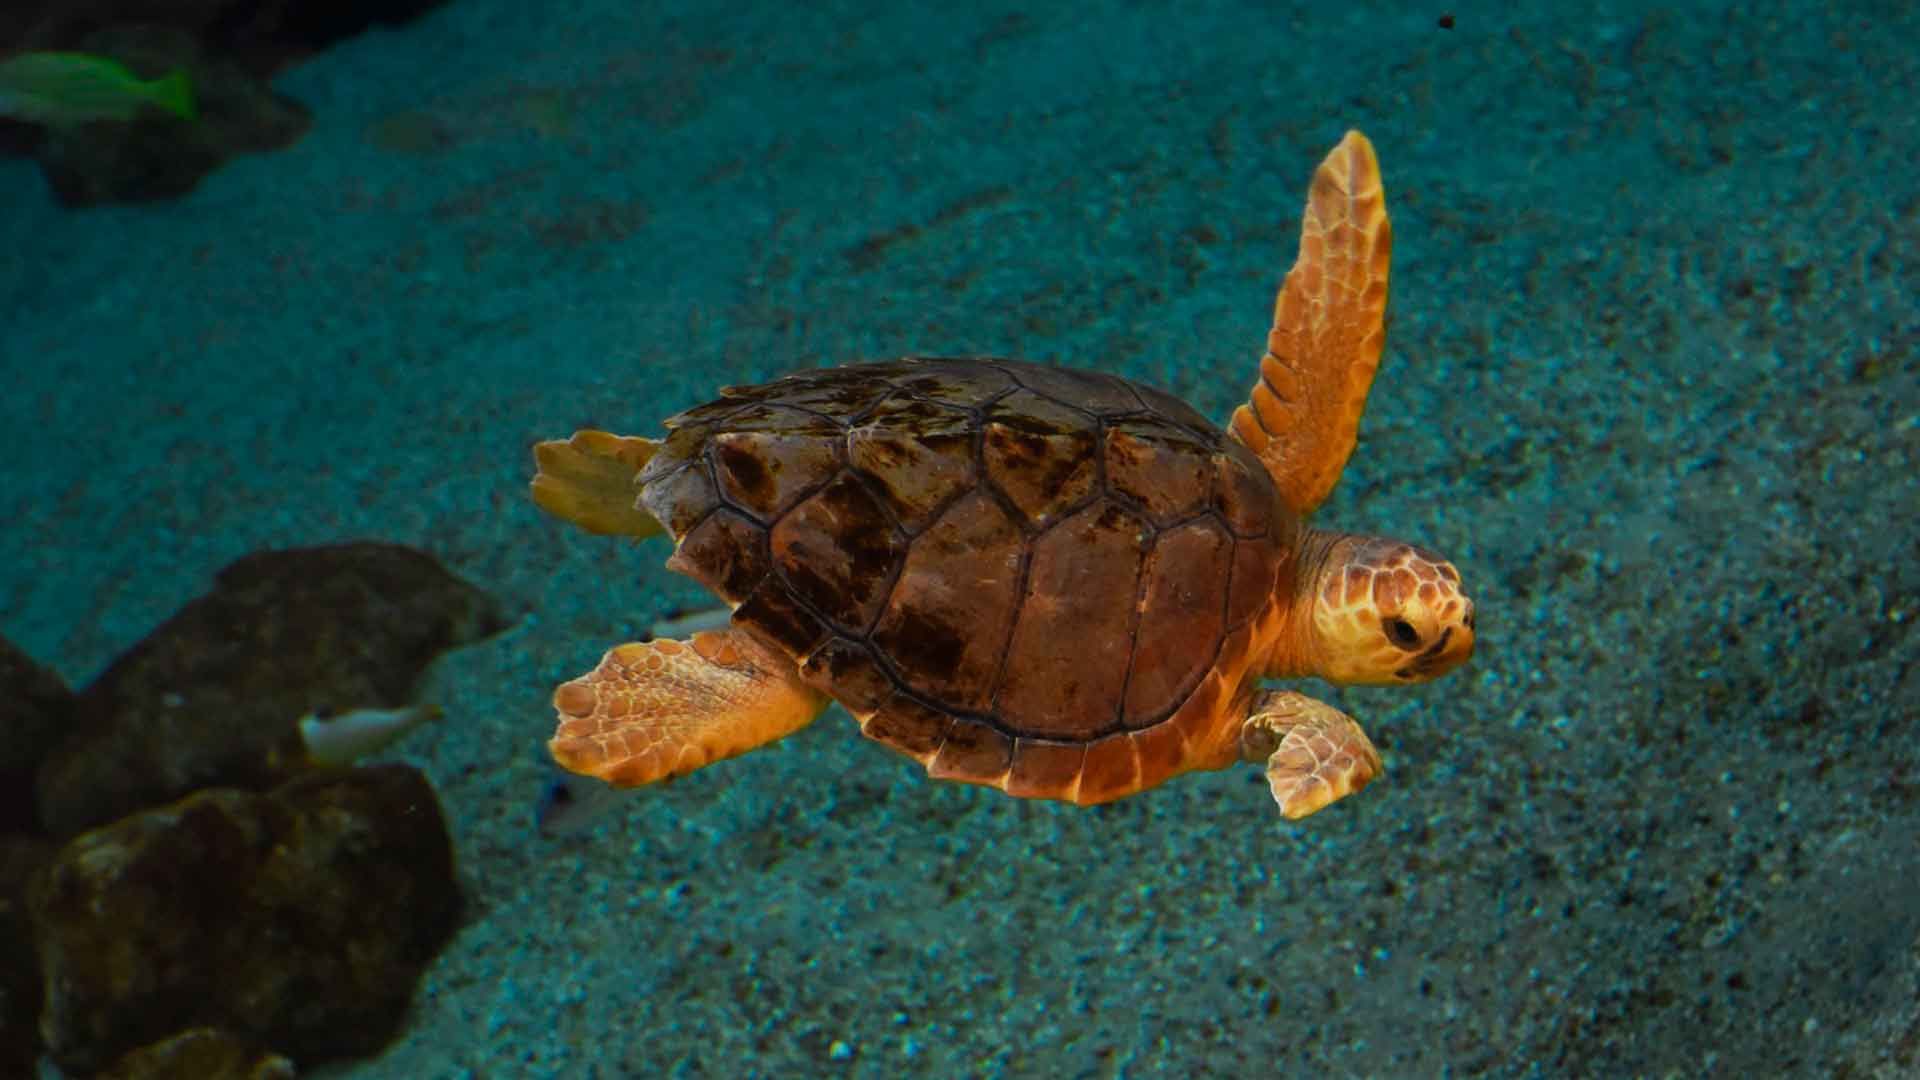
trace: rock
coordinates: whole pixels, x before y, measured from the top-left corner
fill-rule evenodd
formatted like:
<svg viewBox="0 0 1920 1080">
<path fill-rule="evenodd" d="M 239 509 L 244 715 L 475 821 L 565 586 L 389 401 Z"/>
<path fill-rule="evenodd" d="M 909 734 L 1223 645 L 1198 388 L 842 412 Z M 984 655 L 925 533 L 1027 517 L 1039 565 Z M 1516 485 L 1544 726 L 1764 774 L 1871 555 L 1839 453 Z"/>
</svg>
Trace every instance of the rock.
<svg viewBox="0 0 1920 1080">
<path fill-rule="evenodd" d="M 92 1080 L 293 1080 L 296 1074 L 292 1061 L 280 1055 L 260 1050 L 228 1032 L 203 1027 L 189 1030 L 126 1054 Z"/>
<path fill-rule="evenodd" d="M 70 49 L 89 34 L 106 27 L 136 23 L 188 32 L 212 53 L 233 59 L 245 70 L 262 78 L 375 25 L 400 25 L 442 4 L 445 0 L 10 0 L 0 7 L 0 53 L 38 49 Z"/>
<path fill-rule="evenodd" d="M 346 38 L 353 37 L 374 26 L 400 26 L 441 5 L 446 0 L 229 0 L 228 12 L 209 38 L 220 50 L 243 59 L 251 69 L 266 74 L 298 62 Z"/>
<path fill-rule="evenodd" d="M 34 875 L 53 858 L 57 845 L 43 838 L 20 835 L 0 835 L 0 1076 L 31 1076 L 40 1053 L 38 1023 L 42 1002 L 42 987 L 27 904 L 28 886 Z"/>
<path fill-rule="evenodd" d="M 127 0 L 13 0 L 0 8 L 0 51 L 71 50 L 90 33 L 111 26 L 138 23 L 188 32 L 201 41 L 218 24 L 224 9 L 231 7 L 235 0 L 148 0 L 131 3 Z"/>
<path fill-rule="evenodd" d="M 76 722 L 77 700 L 62 680 L 5 639 L 0 637 L 0 833 L 36 831 L 38 827 L 32 794 L 34 773 L 45 756 Z"/>
<path fill-rule="evenodd" d="M 211 593 L 193 601 L 110 665 L 79 697 L 84 726 L 44 759 L 36 779 L 39 816 L 45 828 L 63 836 L 213 785 L 263 790 L 309 767 L 295 726 L 298 718 L 317 708 L 393 707 L 406 703 L 422 673 L 440 652 L 493 634 L 504 624 L 492 599 L 424 554 L 394 544 L 354 543 L 250 555 L 221 570 Z"/>
<path fill-rule="evenodd" d="M 48 996 L 40 1028 L 52 1059 L 70 1073 L 98 1070 L 129 1050 L 196 1028 L 213 1027 L 256 1046 L 272 1047 L 304 1067 L 326 1060 L 374 1053 L 400 1030 L 418 975 L 451 934 L 459 905 L 451 846 L 441 809 L 425 777 L 405 765 L 308 772 L 267 794 L 215 788 L 81 835 L 67 845 L 34 883 L 29 902 Z"/>
<path fill-rule="evenodd" d="M 205 53 L 190 34 L 168 27 L 111 27 L 89 35 L 78 44 L 81 51 L 112 57 L 148 79 L 184 68 L 194 91 L 198 116 L 189 120 L 150 106 L 128 120 L 99 120 L 71 129 L 49 129 L 34 150 L 57 197 L 68 206 L 150 201 L 183 195 L 226 160 L 240 153 L 270 151 L 293 144 L 310 125 L 306 108 L 278 94 L 230 58 Z"/>
<path fill-rule="evenodd" d="M 12 0 L 0 5 L 0 55 L 37 50 L 86 51 L 119 60 L 146 78 L 186 68 L 202 112 L 192 122 L 152 108 L 127 121 L 101 121 L 70 130 L 46 130 L 0 117 L 0 153 L 25 153 L 37 157 L 57 197 L 68 206 L 147 201 L 182 195 L 234 154 L 279 149 L 297 140 L 310 125 L 306 108 L 272 91 L 271 75 L 375 24 L 401 24 L 439 5 L 443 0 Z"/>
</svg>

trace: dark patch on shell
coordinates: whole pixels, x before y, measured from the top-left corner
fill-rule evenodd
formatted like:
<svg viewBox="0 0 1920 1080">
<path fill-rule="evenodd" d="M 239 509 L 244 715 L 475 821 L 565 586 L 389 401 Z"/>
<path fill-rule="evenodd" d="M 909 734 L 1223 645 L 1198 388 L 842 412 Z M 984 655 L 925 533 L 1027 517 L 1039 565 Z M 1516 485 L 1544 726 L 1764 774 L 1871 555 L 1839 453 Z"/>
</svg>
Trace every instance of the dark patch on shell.
<svg viewBox="0 0 1920 1080">
<path fill-rule="evenodd" d="M 726 432 L 715 434 L 708 443 L 713 462 L 713 472 L 729 502 L 740 507 L 762 522 L 772 521 L 793 506 L 796 501 L 820 485 L 821 476 L 831 476 L 837 461 L 837 439 L 806 432 Z"/>
<path fill-rule="evenodd" d="M 872 622 L 907 546 L 888 513 L 862 480 L 850 472 L 841 472 L 772 526 L 770 543 L 774 565 L 801 602 L 837 627 L 863 632 Z"/>
<path fill-rule="evenodd" d="M 983 471 L 994 486 L 1034 524 L 1044 524 L 1092 497 L 1099 480 L 1100 459 L 1095 452 L 1097 428 L 1094 418 L 1023 389 L 998 400 L 984 415 L 982 455 Z"/>
<path fill-rule="evenodd" d="M 1204 444 L 1186 430 L 1168 422 L 1144 417 L 1131 417 L 1111 423 L 1105 431 L 1104 466 L 1109 489 L 1140 504 L 1156 524 L 1165 525 L 1201 512 L 1212 498 L 1216 467 Z"/>
<path fill-rule="evenodd" d="M 1009 626 L 1019 606 L 1025 545 L 1019 526 L 988 492 L 976 491 L 959 500 L 913 543 L 873 635 L 873 642 L 901 671 L 912 673 L 914 690 L 943 705 L 965 711 L 984 711 L 991 703 Z"/>
<path fill-rule="evenodd" d="M 730 508 L 719 508 L 687 533 L 667 563 L 668 568 L 698 580 L 729 603 L 737 603 L 746 598 L 765 576 L 770 563 L 766 531 L 755 522 Z"/>
<path fill-rule="evenodd" d="M 801 668 L 803 678 L 820 690 L 832 693 L 852 712 L 863 715 L 880 707 L 895 693 L 892 678 L 875 660 L 871 649 L 863 642 L 843 637 L 834 637 L 807 657 Z"/>
</svg>

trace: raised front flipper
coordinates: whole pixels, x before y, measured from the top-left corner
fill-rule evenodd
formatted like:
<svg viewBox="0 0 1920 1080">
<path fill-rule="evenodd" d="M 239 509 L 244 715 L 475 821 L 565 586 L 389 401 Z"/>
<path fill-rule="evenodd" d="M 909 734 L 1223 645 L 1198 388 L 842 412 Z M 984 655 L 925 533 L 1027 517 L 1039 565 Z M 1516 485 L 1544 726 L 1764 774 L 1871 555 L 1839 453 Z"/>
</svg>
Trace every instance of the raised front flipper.
<svg viewBox="0 0 1920 1080">
<path fill-rule="evenodd" d="M 1303 216 L 1298 256 L 1278 295 L 1266 352 L 1248 402 L 1234 411 L 1230 433 L 1260 457 L 1290 508 L 1304 517 L 1329 496 L 1356 442 L 1359 421 L 1382 353 L 1392 235 L 1377 160 L 1368 139 L 1351 130 L 1315 171 Z"/>
</svg>

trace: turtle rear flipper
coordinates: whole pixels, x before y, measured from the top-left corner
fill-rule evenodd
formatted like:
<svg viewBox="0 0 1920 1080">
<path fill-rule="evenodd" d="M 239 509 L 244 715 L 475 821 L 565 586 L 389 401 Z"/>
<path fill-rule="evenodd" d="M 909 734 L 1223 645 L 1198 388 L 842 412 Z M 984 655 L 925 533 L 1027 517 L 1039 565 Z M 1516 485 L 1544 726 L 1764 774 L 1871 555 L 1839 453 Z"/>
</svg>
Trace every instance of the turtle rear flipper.
<svg viewBox="0 0 1920 1080">
<path fill-rule="evenodd" d="M 533 499 L 541 508 L 592 533 L 644 538 L 663 532 L 661 524 L 637 504 L 636 476 L 659 448 L 658 441 L 588 429 L 576 432 L 570 439 L 545 441 L 534 445 L 537 472 L 530 485 Z"/>
<path fill-rule="evenodd" d="M 791 662 L 771 654 L 741 630 L 696 633 L 686 641 L 663 639 L 622 645 L 608 651 L 594 670 L 556 688 L 553 699 L 559 722 L 548 747 L 556 763 L 571 771 L 601 779 L 617 787 L 633 787 L 677 776 L 775 741 L 805 726 L 823 711 L 829 699 L 801 682 Z"/>
</svg>

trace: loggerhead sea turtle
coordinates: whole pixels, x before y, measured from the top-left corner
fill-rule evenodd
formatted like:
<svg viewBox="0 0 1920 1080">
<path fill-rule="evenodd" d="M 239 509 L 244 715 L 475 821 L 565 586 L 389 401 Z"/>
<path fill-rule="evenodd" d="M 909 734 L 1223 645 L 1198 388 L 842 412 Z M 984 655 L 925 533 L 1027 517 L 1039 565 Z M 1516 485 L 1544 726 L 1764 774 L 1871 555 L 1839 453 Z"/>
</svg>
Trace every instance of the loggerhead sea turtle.
<svg viewBox="0 0 1920 1080">
<path fill-rule="evenodd" d="M 665 529 L 676 545 L 667 566 L 706 585 L 732 607 L 710 631 L 613 647 L 592 671 L 557 687 L 551 755 L 565 768 L 626 788 L 683 774 L 792 734 L 838 700 L 868 736 L 918 760 L 933 777 L 994 786 L 1014 795 L 1094 805 L 1142 791 L 1183 772 L 1262 760 L 1281 813 L 1299 819 L 1365 786 L 1382 768 L 1377 750 L 1349 715 L 1297 692 L 1261 689 L 1260 678 L 1315 676 L 1340 685 L 1426 682 L 1467 660 L 1474 645 L 1474 610 L 1451 563 L 1407 542 L 1309 528 L 1303 521 L 1331 491 L 1350 453 L 1383 345 L 1391 235 L 1374 151 L 1365 136 L 1351 131 L 1315 171 L 1296 260 L 1280 291 L 1258 381 L 1224 433 L 1170 394 L 1111 375 L 990 358 L 921 358 L 820 369 L 740 388 L 667 420 L 661 441 L 589 430 L 536 446 L 532 496 L 542 508 L 591 532 L 644 537 Z"/>
</svg>

